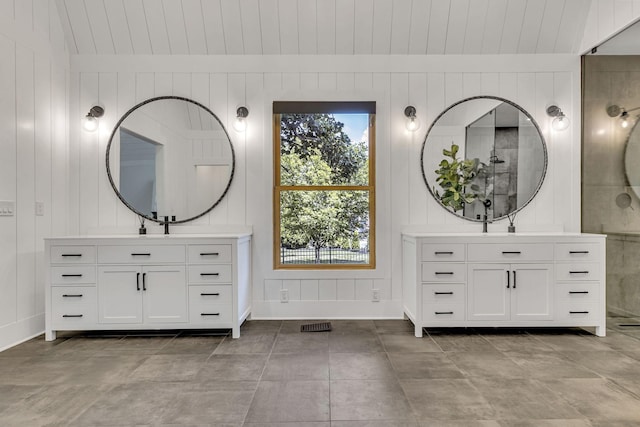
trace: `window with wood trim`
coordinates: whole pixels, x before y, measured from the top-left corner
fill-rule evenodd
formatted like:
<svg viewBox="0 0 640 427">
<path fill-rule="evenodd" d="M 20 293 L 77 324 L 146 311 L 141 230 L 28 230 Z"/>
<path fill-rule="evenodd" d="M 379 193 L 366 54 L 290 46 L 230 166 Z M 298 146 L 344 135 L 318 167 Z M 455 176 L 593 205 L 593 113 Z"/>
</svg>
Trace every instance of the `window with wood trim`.
<svg viewBox="0 0 640 427">
<path fill-rule="evenodd" d="M 274 135 L 274 269 L 375 269 L 375 102 L 273 102 Z"/>
</svg>

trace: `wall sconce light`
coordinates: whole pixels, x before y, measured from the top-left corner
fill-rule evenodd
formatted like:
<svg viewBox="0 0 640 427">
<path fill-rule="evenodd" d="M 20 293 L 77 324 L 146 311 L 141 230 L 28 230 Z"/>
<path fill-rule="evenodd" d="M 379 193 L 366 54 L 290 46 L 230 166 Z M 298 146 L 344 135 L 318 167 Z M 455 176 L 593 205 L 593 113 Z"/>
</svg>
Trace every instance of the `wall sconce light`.
<svg viewBox="0 0 640 427">
<path fill-rule="evenodd" d="M 404 111 L 404 115 L 406 116 L 406 121 L 405 126 L 408 131 L 413 132 L 417 130 L 420 126 L 420 121 L 416 115 L 416 108 L 413 106 L 407 106 Z"/>
<path fill-rule="evenodd" d="M 93 105 L 89 111 L 82 121 L 82 125 L 83 129 L 89 132 L 95 131 L 98 127 L 99 123 L 98 119 L 104 115 L 104 108 L 97 105 Z"/>
<path fill-rule="evenodd" d="M 249 114 L 249 110 L 243 106 L 239 106 L 236 112 L 237 115 L 233 123 L 234 129 L 238 132 L 244 132 L 247 126 L 247 122 L 246 118 Z"/>
<path fill-rule="evenodd" d="M 608 115 L 613 118 L 618 117 L 621 128 L 626 128 L 630 126 L 633 122 L 633 118 L 629 114 L 629 112 L 640 109 L 640 107 L 635 108 L 627 110 L 624 108 L 614 104 L 609 106 L 605 109 Z"/>
<path fill-rule="evenodd" d="M 552 128 L 557 131 L 562 131 L 567 129 L 570 124 L 569 120 L 558 106 L 554 104 L 547 107 L 546 111 L 549 116 L 554 118 L 552 122 Z"/>
</svg>

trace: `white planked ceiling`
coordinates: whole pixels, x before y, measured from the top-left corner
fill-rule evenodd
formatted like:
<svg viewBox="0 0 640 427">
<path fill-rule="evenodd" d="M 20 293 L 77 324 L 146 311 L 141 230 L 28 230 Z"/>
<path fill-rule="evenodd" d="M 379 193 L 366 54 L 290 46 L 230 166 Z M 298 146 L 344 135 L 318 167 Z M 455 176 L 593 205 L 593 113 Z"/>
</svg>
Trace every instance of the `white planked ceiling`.
<svg viewBox="0 0 640 427">
<path fill-rule="evenodd" d="M 493 54 L 576 53 L 583 33 L 590 2 L 583 0 L 56 0 L 70 50 L 74 54 L 203 54 L 215 55 L 358 54 Z"/>
</svg>

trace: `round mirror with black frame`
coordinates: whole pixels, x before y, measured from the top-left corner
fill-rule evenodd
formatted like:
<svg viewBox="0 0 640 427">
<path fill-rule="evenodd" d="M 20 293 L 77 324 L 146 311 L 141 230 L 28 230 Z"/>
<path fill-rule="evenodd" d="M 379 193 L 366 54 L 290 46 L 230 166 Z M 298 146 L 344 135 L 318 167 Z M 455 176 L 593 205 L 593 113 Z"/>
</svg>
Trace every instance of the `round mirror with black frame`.
<svg viewBox="0 0 640 427">
<path fill-rule="evenodd" d="M 162 96 L 148 99 L 134 106 L 122 116 L 113 129 L 106 150 L 106 168 L 110 184 L 118 197 L 128 208 L 141 217 L 160 223 L 165 223 L 164 217 L 169 217 L 168 222 L 174 224 L 183 223 L 194 220 L 208 213 L 220 203 L 229 190 L 235 172 L 235 154 L 229 135 L 218 117 L 207 107 L 191 99 L 175 96 Z"/>
<path fill-rule="evenodd" d="M 470 221 L 483 221 L 485 214 L 490 221 L 514 215 L 531 201 L 539 190 L 545 177 L 548 159 L 546 145 L 539 127 L 531 115 L 518 105 L 504 98 L 489 96 L 479 96 L 464 99 L 453 104 L 443 111 L 430 126 L 421 149 L 421 166 L 423 179 L 429 191 L 442 207 L 453 214 Z"/>
</svg>

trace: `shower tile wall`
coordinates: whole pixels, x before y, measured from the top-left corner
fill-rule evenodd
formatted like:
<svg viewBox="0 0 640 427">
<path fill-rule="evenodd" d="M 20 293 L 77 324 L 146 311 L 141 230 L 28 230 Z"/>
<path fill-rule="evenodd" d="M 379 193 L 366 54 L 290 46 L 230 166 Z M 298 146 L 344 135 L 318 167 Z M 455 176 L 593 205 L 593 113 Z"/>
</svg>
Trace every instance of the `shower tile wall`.
<svg viewBox="0 0 640 427">
<path fill-rule="evenodd" d="M 608 117 L 606 107 L 613 103 L 628 109 L 640 107 L 640 56 L 585 56 L 583 66 L 584 79 L 583 106 L 582 222 L 582 232 L 608 233 L 607 246 L 607 308 L 613 315 L 640 317 L 640 200 L 629 186 L 624 169 L 624 155 L 626 142 L 631 128 L 623 129 L 615 118 Z M 631 194 L 631 207 L 616 203 L 616 198 L 623 193 Z M 640 124 L 636 131 L 640 132 Z M 636 115 L 637 111 L 629 114 Z"/>
</svg>

